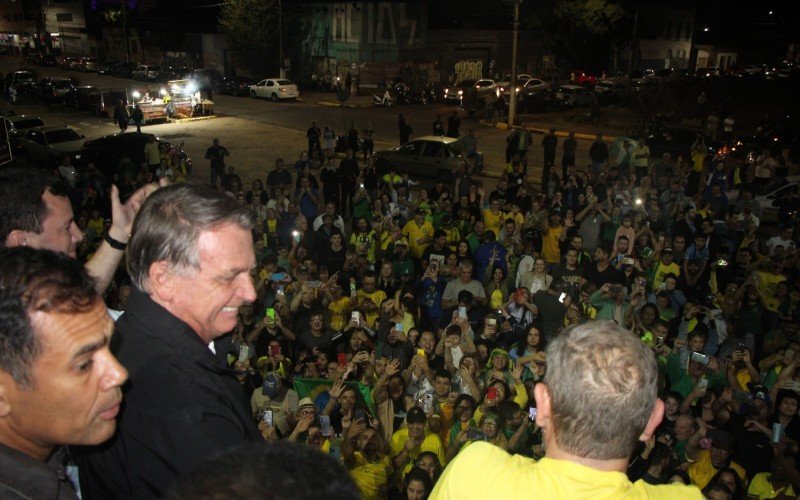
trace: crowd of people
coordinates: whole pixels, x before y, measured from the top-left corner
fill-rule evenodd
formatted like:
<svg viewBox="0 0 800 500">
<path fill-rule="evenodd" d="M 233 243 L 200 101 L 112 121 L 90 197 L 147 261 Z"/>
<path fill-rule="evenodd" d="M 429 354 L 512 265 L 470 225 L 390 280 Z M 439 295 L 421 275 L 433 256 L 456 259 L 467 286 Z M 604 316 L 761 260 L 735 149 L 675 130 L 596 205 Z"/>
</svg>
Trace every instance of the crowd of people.
<svg viewBox="0 0 800 500">
<path fill-rule="evenodd" d="M 211 160 L 211 184 L 133 185 L 131 201 L 121 204 L 115 187 L 87 205 L 88 185 L 71 206 L 58 182 L 19 172 L 6 175 L 28 197 L 1 205 L 3 245 L 50 249 L 82 260 L 117 320 L 114 336 L 97 348 L 117 356 L 103 389 L 116 393 L 129 375 L 117 431 L 51 443 L 84 446 L 69 451 L 80 472 L 83 498 L 145 498 L 166 495 L 201 460 L 243 443 L 288 441 L 316 449 L 343 465 L 362 498 L 468 498 L 476 490 L 519 496 L 519 484 L 570 496 L 554 477 L 577 489 L 580 473 L 596 479 L 597 496 L 698 494 L 699 489 L 647 489 L 672 482 L 696 486 L 709 498 L 794 497 L 800 479 L 794 460 L 800 450 L 800 378 L 798 226 L 783 220 L 777 235 L 763 237 L 757 185 L 741 175 L 736 202 L 721 199 L 729 187 L 725 165 L 689 150 L 691 164 L 667 155 L 652 162 L 645 141 L 632 145 L 627 168 L 609 164 L 608 148 L 600 135 L 592 146 L 588 167 L 575 166 L 574 135 L 562 141 L 561 176 L 555 170 L 557 134 L 546 134 L 540 148 L 525 131 L 509 135 L 508 165 L 493 190 L 465 164 L 452 173 L 453 182 L 423 186 L 394 168 L 379 173 L 366 153 L 349 148 L 339 160 L 314 123 L 307 150 L 292 167 L 279 160 L 265 178 L 252 180 L 249 190 L 224 160 L 230 153 L 216 140 L 205 157 Z M 95 296 L 65 309 L 57 302 L 54 311 L 97 315 Z M 530 173 L 542 152 L 547 174 L 542 190 Z M 0 374 L 17 375 L 10 355 L 0 358 Z M 0 391 L 0 444 L 7 428 Z M 21 215 L 13 203 L 45 205 Z M 790 158 L 787 170 L 769 170 L 773 181 L 797 166 Z M 576 461 L 588 471 L 560 466 L 557 459 Z M 119 408 L 112 407 L 100 415 L 113 421 Z M 128 269 L 117 267 L 125 252 Z"/>
</svg>

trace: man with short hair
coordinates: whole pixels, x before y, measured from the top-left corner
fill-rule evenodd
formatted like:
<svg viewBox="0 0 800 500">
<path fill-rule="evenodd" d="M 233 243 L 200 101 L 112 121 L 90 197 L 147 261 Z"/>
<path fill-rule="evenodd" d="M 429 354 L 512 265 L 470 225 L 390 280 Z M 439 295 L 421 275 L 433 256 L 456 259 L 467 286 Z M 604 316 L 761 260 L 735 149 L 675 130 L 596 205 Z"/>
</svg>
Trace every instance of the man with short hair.
<svg viewBox="0 0 800 500">
<path fill-rule="evenodd" d="M 625 476 L 629 459 L 639 442 L 651 438 L 664 413 L 664 403 L 657 398 L 657 365 L 653 353 L 637 338 L 610 321 L 596 321 L 569 328 L 549 344 L 547 350 L 548 369 L 543 382 L 534 387 L 537 411 L 536 424 L 542 429 L 546 456 L 539 461 L 512 455 L 487 443 L 475 442 L 460 453 L 439 478 L 430 499 L 493 498 L 523 498 L 534 492 L 542 498 L 673 498 L 702 499 L 699 489 L 682 485 L 652 486 L 641 480 L 631 484 Z"/>
<path fill-rule="evenodd" d="M 128 270 L 136 290 L 130 296 L 125 313 L 117 323 L 118 331 L 112 350 L 131 373 L 131 383 L 126 392 L 126 403 L 116 436 L 104 446 L 90 451 L 81 464 L 82 491 L 90 498 L 149 498 L 162 496 L 177 477 L 208 456 L 261 438 L 237 380 L 224 361 L 230 339 L 222 336 L 236 327 L 239 307 L 255 300 L 256 294 L 250 273 L 256 265 L 252 238 L 253 214 L 222 193 L 191 184 L 180 184 L 162 188 L 149 197 L 136 218 L 127 256 Z"/>
<path fill-rule="evenodd" d="M 77 261 L 50 251 L 20 247 L 0 249 L 0 401 L 0 498 L 26 498 L 75 499 L 75 492 L 63 469 L 63 445 L 99 445 L 113 435 L 122 397 L 121 386 L 127 378 L 127 372 L 110 352 L 108 342 L 115 328 L 93 281 Z"/>
<path fill-rule="evenodd" d="M 473 263 L 468 259 L 463 259 L 458 266 L 458 278 L 450 281 L 445 288 L 442 299 L 442 309 L 447 310 L 457 306 L 458 302 L 458 294 L 464 290 L 468 291 L 473 294 L 474 299 L 482 305 L 486 304 L 486 297 L 484 288 L 479 281 L 472 279 L 473 269 Z"/>
<path fill-rule="evenodd" d="M 19 168 L 10 168 L 0 172 L 0 246 L 10 247 L 23 246 L 54 251 L 75 258 L 77 246 L 85 237 L 75 223 L 73 210 L 65 186 L 39 171 Z M 157 184 L 148 184 L 135 192 L 123 205 L 120 201 L 119 192 L 116 186 L 111 187 L 112 224 L 103 236 L 104 241 L 85 265 L 88 273 L 96 280 L 95 284 L 98 292 L 104 292 L 108 287 L 121 260 L 131 231 L 131 226 L 138 209 L 150 192 L 157 188 Z"/>
</svg>

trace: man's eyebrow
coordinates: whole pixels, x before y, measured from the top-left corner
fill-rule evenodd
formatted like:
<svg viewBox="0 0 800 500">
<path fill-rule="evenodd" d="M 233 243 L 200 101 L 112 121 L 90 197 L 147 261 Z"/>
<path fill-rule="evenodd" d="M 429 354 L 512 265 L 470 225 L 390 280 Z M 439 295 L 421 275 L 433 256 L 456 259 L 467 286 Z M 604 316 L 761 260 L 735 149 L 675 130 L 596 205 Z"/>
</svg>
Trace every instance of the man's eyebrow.
<svg viewBox="0 0 800 500">
<path fill-rule="evenodd" d="M 104 335 L 102 340 L 88 344 L 84 345 L 73 354 L 72 359 L 74 360 L 96 351 L 102 348 L 109 343 L 109 337 Z"/>
</svg>

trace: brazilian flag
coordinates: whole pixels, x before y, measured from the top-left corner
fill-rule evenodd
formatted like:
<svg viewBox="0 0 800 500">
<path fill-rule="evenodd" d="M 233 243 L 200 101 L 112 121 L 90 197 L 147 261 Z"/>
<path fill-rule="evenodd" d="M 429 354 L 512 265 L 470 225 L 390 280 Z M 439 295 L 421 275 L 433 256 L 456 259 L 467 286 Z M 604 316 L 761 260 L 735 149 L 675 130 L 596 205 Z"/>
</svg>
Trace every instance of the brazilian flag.
<svg viewBox="0 0 800 500">
<path fill-rule="evenodd" d="M 333 385 L 333 381 L 324 379 L 294 378 L 294 389 L 297 393 L 299 398 L 310 397 L 314 402 L 320 394 L 327 391 Z M 355 388 L 358 396 L 356 407 L 366 408 L 373 416 L 377 415 L 371 389 L 369 386 L 353 381 L 347 381 L 344 385 Z"/>
</svg>

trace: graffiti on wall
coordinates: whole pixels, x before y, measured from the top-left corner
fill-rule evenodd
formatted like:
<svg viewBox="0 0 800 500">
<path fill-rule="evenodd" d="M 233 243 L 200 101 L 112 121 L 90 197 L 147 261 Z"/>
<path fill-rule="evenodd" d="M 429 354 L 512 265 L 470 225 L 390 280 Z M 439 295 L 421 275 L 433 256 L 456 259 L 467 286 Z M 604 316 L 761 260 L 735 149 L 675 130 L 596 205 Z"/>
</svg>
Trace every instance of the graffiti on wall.
<svg viewBox="0 0 800 500">
<path fill-rule="evenodd" d="M 479 60 L 461 60 L 456 62 L 454 67 L 455 81 L 457 83 L 463 80 L 476 80 L 482 78 L 483 74 L 483 62 Z"/>
</svg>

